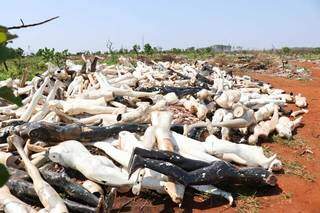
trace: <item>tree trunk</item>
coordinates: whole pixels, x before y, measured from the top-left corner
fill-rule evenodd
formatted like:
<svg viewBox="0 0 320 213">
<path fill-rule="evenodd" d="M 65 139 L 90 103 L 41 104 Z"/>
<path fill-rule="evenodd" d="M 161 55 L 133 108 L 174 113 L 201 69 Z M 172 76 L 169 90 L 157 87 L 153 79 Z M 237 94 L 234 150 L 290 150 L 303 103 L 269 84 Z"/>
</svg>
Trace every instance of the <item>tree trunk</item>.
<svg viewBox="0 0 320 213">
<path fill-rule="evenodd" d="M 9 71 L 8 67 L 6 63 L 6 61 L 4 61 L 3 64 L 7 72 L 8 71 Z"/>
</svg>

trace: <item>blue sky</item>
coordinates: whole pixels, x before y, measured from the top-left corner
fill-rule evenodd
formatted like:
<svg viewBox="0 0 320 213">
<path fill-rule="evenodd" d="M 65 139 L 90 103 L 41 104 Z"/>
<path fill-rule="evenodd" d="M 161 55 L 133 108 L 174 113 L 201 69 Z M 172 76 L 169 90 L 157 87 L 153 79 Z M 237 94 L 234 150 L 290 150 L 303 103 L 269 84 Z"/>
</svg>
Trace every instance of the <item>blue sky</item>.
<svg viewBox="0 0 320 213">
<path fill-rule="evenodd" d="M 320 0 L 196 0 L 160 0 L 156 1 L 146 0 L 124 0 L 120 1 L 102 0 L 30 0 L 26 1 L 16 0 L 6 0 L 1 3 L 0 25 L 9 26 L 20 24 L 19 19 L 22 18 L 26 24 L 43 20 L 55 16 L 60 16 L 59 19 L 42 26 L 14 31 L 20 37 L 14 41 L 13 46 L 35 51 L 39 48 L 50 47 L 60 50 L 67 49 L 73 52 L 85 50 L 106 50 L 105 41 L 109 39 L 113 42 L 115 48 L 125 47 L 130 49 L 134 43 L 141 44 L 144 37 L 144 42 L 167 49 L 174 47 L 184 48 L 192 46 L 201 47 L 217 44 L 230 44 L 252 49 L 257 49 L 288 46 L 320 46 Z"/>
</svg>

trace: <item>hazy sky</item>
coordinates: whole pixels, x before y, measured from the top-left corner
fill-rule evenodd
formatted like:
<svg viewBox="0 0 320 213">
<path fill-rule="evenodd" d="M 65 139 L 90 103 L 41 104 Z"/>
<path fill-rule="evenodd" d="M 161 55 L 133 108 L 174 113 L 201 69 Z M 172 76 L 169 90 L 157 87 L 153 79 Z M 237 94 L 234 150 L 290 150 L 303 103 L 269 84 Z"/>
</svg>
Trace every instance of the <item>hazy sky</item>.
<svg viewBox="0 0 320 213">
<path fill-rule="evenodd" d="M 115 48 L 125 47 L 130 49 L 134 43 L 141 44 L 144 37 L 144 42 L 167 49 L 174 47 L 184 48 L 190 46 L 201 47 L 216 44 L 225 44 L 238 45 L 248 48 L 267 48 L 287 46 L 320 46 L 320 0 L 189 0 L 112 0 L 25 0 L 6 0 L 1 2 L 0 25 L 10 26 L 20 24 L 19 18 L 22 18 L 26 24 L 43 20 L 55 16 L 60 16 L 60 18 L 42 26 L 14 31 L 20 37 L 13 42 L 13 46 L 35 51 L 39 48 L 49 47 L 61 50 L 68 49 L 73 52 L 84 50 L 106 50 L 105 41 L 109 39 L 114 43 Z"/>
</svg>

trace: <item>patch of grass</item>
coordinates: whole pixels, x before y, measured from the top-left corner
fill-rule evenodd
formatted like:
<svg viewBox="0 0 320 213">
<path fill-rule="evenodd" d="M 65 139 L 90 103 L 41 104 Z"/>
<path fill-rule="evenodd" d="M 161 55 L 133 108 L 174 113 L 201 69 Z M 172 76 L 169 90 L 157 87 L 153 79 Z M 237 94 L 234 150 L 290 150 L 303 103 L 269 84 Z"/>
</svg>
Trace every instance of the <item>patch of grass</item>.
<svg viewBox="0 0 320 213">
<path fill-rule="evenodd" d="M 47 68 L 45 64 L 45 62 L 42 58 L 34 56 L 27 56 L 25 57 L 9 60 L 6 62 L 8 66 L 8 72 L 2 64 L 0 64 L 0 80 L 4 80 L 10 78 L 20 78 L 22 75 L 24 69 L 27 69 L 29 74 L 28 76 L 28 80 L 31 80 L 36 74 L 40 74 L 44 72 Z"/>
<path fill-rule="evenodd" d="M 308 53 L 300 55 L 300 58 L 307 60 L 319 60 L 320 58 L 320 54 L 312 53 Z"/>
<path fill-rule="evenodd" d="M 305 142 L 303 139 L 297 137 L 297 138 L 288 139 L 282 138 L 277 135 L 273 135 L 272 138 L 273 141 L 282 145 L 287 146 L 291 148 L 300 148 L 304 147 L 306 143 Z"/>
<path fill-rule="evenodd" d="M 270 157 L 274 155 L 275 154 L 271 149 L 269 146 L 262 146 L 264 152 L 267 157 Z"/>
<path fill-rule="evenodd" d="M 303 78 L 299 77 L 296 79 L 302 82 L 307 82 L 311 80 L 311 78 L 306 78 L 308 77 Z"/>
<path fill-rule="evenodd" d="M 298 176 L 299 177 L 310 182 L 314 182 L 315 181 L 315 177 L 309 172 L 306 170 L 305 166 L 304 166 L 300 163 L 296 161 L 291 161 L 293 162 L 283 162 L 284 168 L 284 170 L 285 174 Z"/>
<path fill-rule="evenodd" d="M 257 198 L 258 197 L 252 196 L 241 195 L 238 197 L 237 208 L 237 212 L 240 213 L 258 213 L 261 205 Z"/>
<path fill-rule="evenodd" d="M 113 54 L 111 56 L 107 57 L 106 58 L 103 62 L 102 60 L 102 63 L 106 63 L 108 65 L 114 65 L 118 63 L 118 61 L 119 55 Z"/>
</svg>

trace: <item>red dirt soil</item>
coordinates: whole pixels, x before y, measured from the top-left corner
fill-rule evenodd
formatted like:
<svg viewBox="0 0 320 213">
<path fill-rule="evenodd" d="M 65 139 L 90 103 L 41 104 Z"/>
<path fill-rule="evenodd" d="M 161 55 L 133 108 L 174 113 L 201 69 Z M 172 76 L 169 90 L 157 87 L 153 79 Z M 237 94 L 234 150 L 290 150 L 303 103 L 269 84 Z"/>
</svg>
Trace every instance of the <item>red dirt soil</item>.
<svg viewBox="0 0 320 213">
<path fill-rule="evenodd" d="M 320 188 L 319 184 L 320 168 L 320 105 L 320 64 L 313 62 L 291 62 L 299 66 L 307 68 L 311 72 L 312 80 L 308 81 L 287 79 L 273 76 L 253 73 L 245 73 L 256 79 L 271 83 L 274 87 L 283 89 L 287 92 L 300 93 L 307 98 L 309 113 L 305 114 L 303 118 L 304 127 L 298 129 L 297 133 L 294 137 L 304 141 L 306 145 L 295 147 L 289 147 L 284 144 L 267 141 L 262 141 L 263 146 L 269 148 L 273 153 L 277 153 L 281 160 L 287 162 L 298 162 L 305 167 L 304 172 L 309 173 L 315 178 L 315 181 L 309 181 L 304 178 L 290 174 L 278 174 L 278 188 L 256 193 L 256 199 L 260 204 L 258 208 L 259 212 L 320 212 Z M 133 196 L 118 196 L 114 207 L 123 212 L 185 212 L 237 212 L 243 203 L 240 201 L 236 201 L 238 207 L 230 207 L 224 199 L 215 196 L 205 199 L 193 195 L 193 193 L 187 191 L 181 208 L 171 202 L 169 197 L 144 196 L 146 199 L 140 197 L 135 199 Z M 311 150 L 314 154 L 301 154 L 307 148 Z M 246 209 L 245 212 L 255 212 L 255 209 Z M 130 202 L 125 207 L 121 208 L 126 202 Z"/>
</svg>

